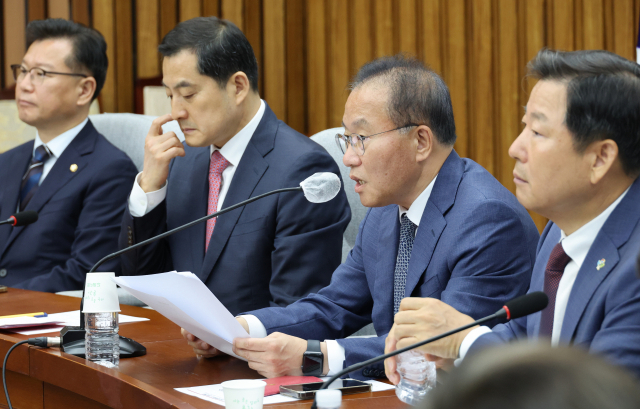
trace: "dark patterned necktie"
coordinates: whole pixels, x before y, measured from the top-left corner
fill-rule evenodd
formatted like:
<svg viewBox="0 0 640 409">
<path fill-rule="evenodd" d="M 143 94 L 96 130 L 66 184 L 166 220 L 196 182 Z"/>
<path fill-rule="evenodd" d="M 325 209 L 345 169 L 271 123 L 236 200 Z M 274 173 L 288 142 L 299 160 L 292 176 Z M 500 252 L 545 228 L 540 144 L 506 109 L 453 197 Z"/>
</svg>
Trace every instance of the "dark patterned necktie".
<svg viewBox="0 0 640 409">
<path fill-rule="evenodd" d="M 565 252 L 561 243 L 556 244 L 551 253 L 545 270 L 544 287 L 544 293 L 548 296 L 549 300 L 548 306 L 541 312 L 540 336 L 547 337 L 551 337 L 553 328 L 554 317 L 555 311 L 556 297 L 560 281 L 564 272 L 565 268 L 571 259 Z"/>
<path fill-rule="evenodd" d="M 39 187 L 39 182 L 42 175 L 44 162 L 50 157 L 50 153 L 45 145 L 40 145 L 35 151 L 31 161 L 30 165 L 22 179 L 20 194 L 20 211 L 23 211 Z"/>
<path fill-rule="evenodd" d="M 398 312 L 401 300 L 404 298 L 406 283 L 407 273 L 417 226 L 404 214 L 401 220 L 400 235 L 400 239 L 394 275 L 394 315 Z"/>
</svg>

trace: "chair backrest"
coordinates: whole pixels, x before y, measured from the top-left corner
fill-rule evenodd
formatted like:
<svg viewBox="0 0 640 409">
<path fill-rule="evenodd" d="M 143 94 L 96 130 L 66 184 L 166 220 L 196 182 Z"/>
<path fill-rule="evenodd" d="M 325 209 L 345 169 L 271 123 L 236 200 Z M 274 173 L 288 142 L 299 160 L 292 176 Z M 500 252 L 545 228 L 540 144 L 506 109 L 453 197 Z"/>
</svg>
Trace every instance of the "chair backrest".
<svg viewBox="0 0 640 409">
<path fill-rule="evenodd" d="M 126 153 L 132 160 L 139 171 L 143 169 L 144 150 L 145 138 L 155 117 L 135 114 L 121 113 L 90 115 L 89 117 L 95 128 L 103 135 L 115 146 Z M 184 141 L 184 136 L 177 122 L 172 121 L 162 126 L 164 132 L 173 131 L 181 141 Z"/>
<path fill-rule="evenodd" d="M 359 196 L 355 191 L 355 182 L 349 178 L 350 169 L 344 165 L 342 161 L 343 153 L 337 145 L 335 141 L 335 134 L 344 132 L 344 128 L 341 127 L 337 128 L 333 128 L 322 131 L 312 136 L 311 139 L 325 148 L 329 154 L 333 157 L 340 169 L 344 187 L 351 210 L 352 216 L 351 220 L 344 234 L 343 247 L 343 261 L 345 260 L 348 253 L 354 246 L 360 223 L 366 214 L 368 209 L 361 204 Z"/>
</svg>

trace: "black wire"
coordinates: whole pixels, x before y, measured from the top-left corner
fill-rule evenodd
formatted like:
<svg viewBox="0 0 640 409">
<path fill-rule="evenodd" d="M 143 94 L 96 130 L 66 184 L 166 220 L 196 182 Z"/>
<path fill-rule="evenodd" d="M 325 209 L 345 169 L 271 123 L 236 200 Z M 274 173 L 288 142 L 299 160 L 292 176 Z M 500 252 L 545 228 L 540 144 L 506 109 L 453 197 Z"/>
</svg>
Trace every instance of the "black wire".
<svg viewBox="0 0 640 409">
<path fill-rule="evenodd" d="M 2 379 L 5 393 L 6 399 L 9 409 L 13 409 L 10 400 L 6 382 L 6 368 L 8 359 L 11 352 L 18 346 L 29 342 L 29 340 L 24 340 L 15 344 L 10 348 L 5 356 L 2 369 Z"/>
</svg>

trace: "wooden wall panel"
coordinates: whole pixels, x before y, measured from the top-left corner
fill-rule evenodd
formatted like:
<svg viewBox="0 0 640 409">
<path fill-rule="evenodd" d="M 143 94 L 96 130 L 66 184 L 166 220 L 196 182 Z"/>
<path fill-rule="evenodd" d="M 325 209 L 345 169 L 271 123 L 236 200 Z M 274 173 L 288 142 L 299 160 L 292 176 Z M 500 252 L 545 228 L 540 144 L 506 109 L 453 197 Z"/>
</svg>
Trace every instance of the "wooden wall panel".
<svg viewBox="0 0 640 409">
<path fill-rule="evenodd" d="M 268 103 L 271 108 L 278 117 L 286 121 L 286 84 L 285 67 L 286 63 L 285 50 L 285 0 L 270 0 L 264 3 L 263 11 L 264 37 L 264 67 L 263 71 L 264 79 L 264 93 L 263 97 Z"/>
<path fill-rule="evenodd" d="M 100 107 L 103 112 L 118 112 L 116 99 L 117 95 L 116 76 L 116 61 L 115 10 L 114 4 L 115 0 L 101 0 L 94 2 L 92 9 L 93 16 L 93 24 L 94 28 L 101 32 L 104 37 L 107 44 L 107 55 L 109 63 L 104 86 L 100 94 L 99 99 Z"/>
<path fill-rule="evenodd" d="M 159 9 L 159 4 L 158 0 L 136 0 L 136 39 L 137 63 L 136 67 L 137 71 L 137 78 L 151 78 L 161 76 L 160 62 L 157 49 L 159 41 L 159 21 L 158 17 Z"/>
<path fill-rule="evenodd" d="M 48 0 L 48 8 L 47 6 L 48 14 L 47 18 L 55 18 L 70 19 L 70 0 Z"/>
<path fill-rule="evenodd" d="M 46 18 L 46 0 L 28 0 L 27 5 L 28 9 L 27 11 L 28 17 L 27 21 L 39 20 Z"/>
<path fill-rule="evenodd" d="M 134 71 L 133 38 L 132 15 L 133 8 L 132 0 L 118 0 L 114 1 L 117 24 L 115 32 L 116 47 L 115 54 L 115 64 L 112 65 L 116 72 L 117 86 L 117 110 L 120 112 L 134 112 Z"/>
<path fill-rule="evenodd" d="M 194 17 L 215 15 L 232 21 L 243 30 L 254 50 L 260 71 L 259 90 L 278 116 L 294 128 L 308 135 L 340 125 L 349 82 L 360 67 L 374 58 L 404 52 L 415 56 L 429 65 L 444 78 L 451 92 L 458 139 L 455 147 L 459 154 L 474 159 L 494 174 L 504 185 L 513 190 L 512 173 L 513 161 L 508 155 L 508 148 L 520 130 L 522 111 L 534 82 L 524 79 L 526 64 L 543 47 L 566 49 L 606 49 L 634 60 L 640 10 L 639 0 L 10 0 L 4 0 L 3 5 L 3 48 L 0 77 L 5 95 L 11 95 L 12 78 L 7 65 L 20 61 L 24 52 L 24 29 L 26 22 L 49 17 L 71 18 L 94 27 L 103 33 L 107 42 L 110 67 L 100 101 L 102 110 L 108 112 L 131 112 L 135 108 L 134 97 L 142 85 L 160 83 L 161 61 L 157 52 L 157 44 L 177 23 Z M 533 215 L 540 228 L 546 219 Z"/>
<path fill-rule="evenodd" d="M 202 5 L 200 0 L 179 0 L 179 17 L 180 21 L 185 21 L 202 15 Z"/>
<path fill-rule="evenodd" d="M 91 26 L 90 7 L 90 0 L 71 0 L 71 19 L 76 22 L 80 23 L 86 26 Z"/>
<path fill-rule="evenodd" d="M 331 28 L 329 32 L 329 101 L 330 101 L 328 110 L 329 115 L 327 128 L 341 126 L 344 108 L 348 96 L 347 87 L 350 79 L 349 62 L 348 56 L 344 52 L 349 49 L 348 44 L 348 28 L 344 21 L 344 17 L 349 15 L 347 2 L 340 0 L 329 0 L 329 25 Z"/>
<path fill-rule="evenodd" d="M 325 24 L 325 8 L 323 2 L 315 0 L 306 0 L 307 42 L 307 102 L 309 114 L 308 121 L 308 134 L 314 134 L 331 126 L 328 121 L 327 106 L 327 78 L 325 74 L 328 67 L 326 59 L 326 48 L 327 44 Z"/>
<path fill-rule="evenodd" d="M 15 84 L 11 70 L 10 65 L 20 63 L 25 53 L 25 28 L 26 24 L 25 7 L 25 0 L 12 0 L 10 1 L 3 1 L 3 51 L 4 87 L 8 88 Z"/>
<path fill-rule="evenodd" d="M 305 49 L 305 20 L 299 17 L 305 15 L 304 2 L 297 0 L 286 0 L 286 69 L 287 81 L 286 94 L 287 124 L 293 128 L 298 130 L 307 128 L 306 117 L 307 115 L 305 103 L 299 103 L 306 100 L 306 94 L 305 89 L 306 79 L 305 64 L 306 60 Z"/>
<path fill-rule="evenodd" d="M 231 21 L 242 30 L 244 29 L 243 18 L 243 1 L 233 0 L 222 0 L 221 5 L 221 17 Z M 279 10 L 283 8 L 283 3 L 279 0 L 269 0 L 264 3 L 264 11 L 273 9 L 273 13 L 275 14 L 279 13 Z M 265 35 L 269 34 L 265 28 Z"/>
</svg>

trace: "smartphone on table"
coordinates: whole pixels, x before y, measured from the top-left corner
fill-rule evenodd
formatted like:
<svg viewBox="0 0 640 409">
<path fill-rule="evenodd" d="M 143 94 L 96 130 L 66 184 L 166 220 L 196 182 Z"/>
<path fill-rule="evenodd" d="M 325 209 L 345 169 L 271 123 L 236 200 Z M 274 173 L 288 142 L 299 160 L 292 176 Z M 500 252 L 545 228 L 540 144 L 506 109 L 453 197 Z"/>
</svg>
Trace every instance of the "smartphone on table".
<svg viewBox="0 0 640 409">
<path fill-rule="evenodd" d="M 284 385 L 280 386 L 280 394 L 300 399 L 313 399 L 317 390 L 323 385 L 323 382 L 315 382 L 315 383 Z M 371 391 L 371 384 L 355 379 L 338 379 L 330 385 L 329 389 L 337 389 L 341 390 L 343 395 Z"/>
</svg>

